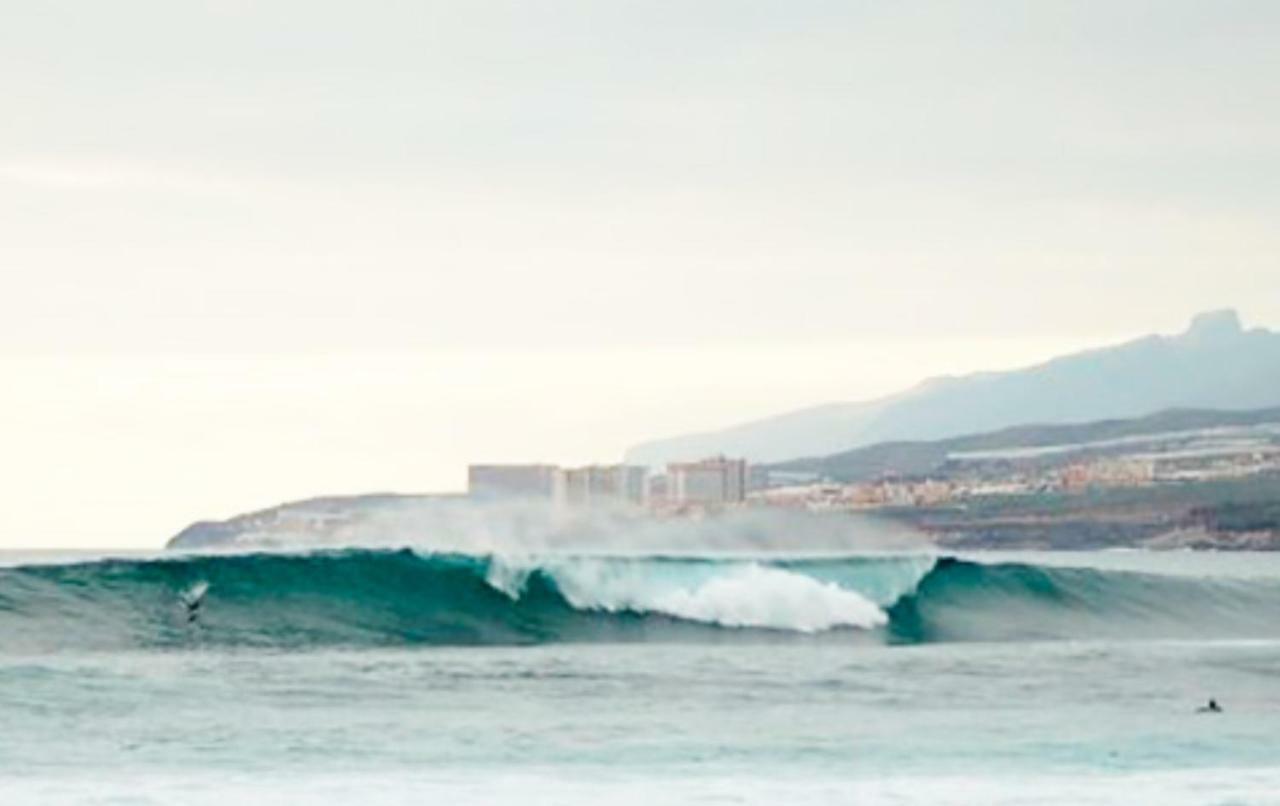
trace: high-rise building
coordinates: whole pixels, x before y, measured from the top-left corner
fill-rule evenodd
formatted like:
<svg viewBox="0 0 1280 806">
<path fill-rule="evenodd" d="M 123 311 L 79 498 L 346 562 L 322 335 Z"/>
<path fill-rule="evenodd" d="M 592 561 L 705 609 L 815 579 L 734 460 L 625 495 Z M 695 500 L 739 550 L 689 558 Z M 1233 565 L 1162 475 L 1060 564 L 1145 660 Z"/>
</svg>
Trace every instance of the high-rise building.
<svg viewBox="0 0 1280 806">
<path fill-rule="evenodd" d="M 714 506 L 742 502 L 745 498 L 747 487 L 747 464 L 745 460 L 728 458 L 721 456 L 694 462 L 673 463 L 668 465 L 668 498 L 674 504 L 693 504 Z"/>
<path fill-rule="evenodd" d="M 641 505 L 645 502 L 647 469 L 639 466 L 619 465 L 594 465 L 585 467 L 560 469 L 555 473 L 554 499 L 558 505 L 569 507 L 581 507 L 627 505 Z"/>
<path fill-rule="evenodd" d="M 471 465 L 468 469 L 468 492 L 471 497 L 484 500 L 507 499 L 525 499 L 552 500 L 555 488 L 555 480 L 558 469 L 555 465 L 537 464 L 494 464 L 490 465 Z"/>
<path fill-rule="evenodd" d="M 650 507 L 663 507 L 669 503 L 669 480 L 665 472 L 649 476 L 647 484 L 647 502 Z"/>
</svg>

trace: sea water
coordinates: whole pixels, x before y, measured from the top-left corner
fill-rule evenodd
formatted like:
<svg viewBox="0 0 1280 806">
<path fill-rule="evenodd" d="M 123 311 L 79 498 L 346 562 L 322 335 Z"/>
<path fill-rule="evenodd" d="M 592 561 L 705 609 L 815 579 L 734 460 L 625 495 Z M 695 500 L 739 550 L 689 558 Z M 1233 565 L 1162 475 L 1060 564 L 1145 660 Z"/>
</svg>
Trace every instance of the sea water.
<svg viewBox="0 0 1280 806">
<path fill-rule="evenodd" d="M 308 553 L 75 560 L 19 559 L 0 569 L 0 803 L 13 803 L 697 803 L 1280 803 L 1280 559 L 1267 555 L 1143 554 L 785 557 L 472 556 L 404 550 L 346 550 Z M 186 600 L 197 586 L 205 588 L 194 617 Z M 1211 697 L 1223 713 L 1196 712 Z"/>
</svg>

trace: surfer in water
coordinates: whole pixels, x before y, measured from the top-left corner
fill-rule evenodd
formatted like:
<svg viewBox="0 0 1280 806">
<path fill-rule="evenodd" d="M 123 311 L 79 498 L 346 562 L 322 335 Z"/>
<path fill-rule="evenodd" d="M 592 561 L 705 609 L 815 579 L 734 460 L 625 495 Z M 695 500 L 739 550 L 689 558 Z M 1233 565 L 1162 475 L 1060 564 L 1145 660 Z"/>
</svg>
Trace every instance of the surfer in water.
<svg viewBox="0 0 1280 806">
<path fill-rule="evenodd" d="M 1196 711 L 1199 713 L 1221 713 L 1223 709 L 1219 705 L 1215 699 L 1210 699 L 1206 705 L 1201 707 Z"/>
<path fill-rule="evenodd" d="M 180 601 L 185 610 L 187 624 L 193 624 L 198 621 L 205 596 L 208 589 L 208 583 L 200 582 L 180 595 Z"/>
</svg>

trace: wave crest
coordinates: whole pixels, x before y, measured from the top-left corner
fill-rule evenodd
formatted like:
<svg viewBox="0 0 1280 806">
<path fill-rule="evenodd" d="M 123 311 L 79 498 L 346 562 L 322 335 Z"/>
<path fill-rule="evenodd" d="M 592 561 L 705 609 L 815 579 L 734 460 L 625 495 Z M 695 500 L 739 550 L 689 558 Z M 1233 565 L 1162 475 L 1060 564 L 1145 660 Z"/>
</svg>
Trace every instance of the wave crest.
<svg viewBox="0 0 1280 806">
<path fill-rule="evenodd" d="M 811 633 L 841 627 L 871 629 L 887 624 L 887 614 L 860 593 L 792 571 L 751 562 L 711 567 L 714 573 L 692 574 L 652 573 L 652 566 L 633 564 L 619 565 L 596 561 L 557 566 L 553 564 L 549 572 L 566 599 L 577 609 L 609 612 L 658 613 L 681 619 L 730 627 L 784 630 Z"/>
<path fill-rule="evenodd" d="M 299 554 L 206 555 L 0 568 L 0 651 L 187 647 L 205 644 L 281 648 L 354 645 L 455 645 L 752 638 L 849 641 L 854 639 L 908 643 L 1116 638 L 1279 638 L 1280 580 L 1230 580 L 914 556 L 866 556 L 823 559 L 545 556 L 520 558 L 353 549 Z M 199 608 L 182 607 L 193 589 L 204 591 Z"/>
</svg>

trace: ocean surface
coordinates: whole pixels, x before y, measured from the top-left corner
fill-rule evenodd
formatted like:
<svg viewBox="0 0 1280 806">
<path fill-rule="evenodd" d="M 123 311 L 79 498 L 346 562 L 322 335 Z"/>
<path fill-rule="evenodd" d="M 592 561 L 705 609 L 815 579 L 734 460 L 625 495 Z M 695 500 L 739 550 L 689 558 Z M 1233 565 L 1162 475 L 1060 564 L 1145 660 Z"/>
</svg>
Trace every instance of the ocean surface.
<svg viewBox="0 0 1280 806">
<path fill-rule="evenodd" d="M 350 549 L 285 553 L 98 557 L 0 554 L 0 803 L 319 803 L 703 804 L 1280 803 L 1280 558 L 1273 555 L 1132 552 L 945 556 L 921 553 L 830 556 L 704 556 L 472 555 L 403 549 Z M 1196 712 L 1213 697 L 1223 713 Z"/>
</svg>

